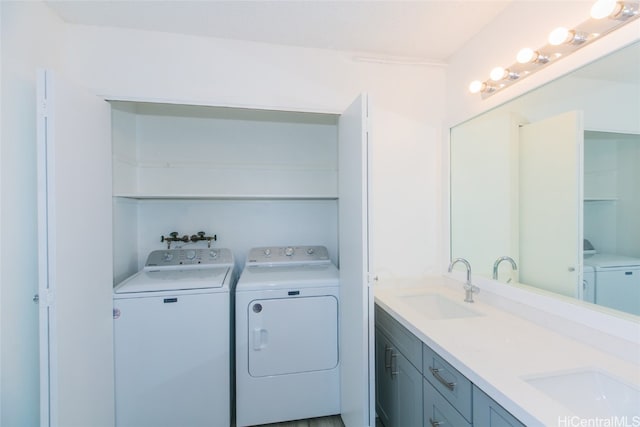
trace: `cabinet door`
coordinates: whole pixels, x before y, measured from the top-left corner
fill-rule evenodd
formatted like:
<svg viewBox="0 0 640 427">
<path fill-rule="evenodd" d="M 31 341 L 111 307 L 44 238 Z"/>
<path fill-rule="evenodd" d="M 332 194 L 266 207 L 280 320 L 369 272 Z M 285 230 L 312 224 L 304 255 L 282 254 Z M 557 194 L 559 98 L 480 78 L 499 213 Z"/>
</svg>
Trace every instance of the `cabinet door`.
<svg viewBox="0 0 640 427">
<path fill-rule="evenodd" d="M 391 365 L 391 352 L 393 349 L 388 339 L 376 328 L 375 338 L 376 356 L 376 408 L 378 416 L 385 427 L 392 427 L 391 414 L 393 402 L 393 385 L 390 371 Z"/>
<path fill-rule="evenodd" d="M 391 366 L 391 373 L 394 384 L 396 401 L 394 403 L 394 425 L 398 427 L 421 427 L 423 424 L 423 410 L 422 383 L 423 379 L 421 373 L 401 354 L 396 349 L 392 355 Z"/>
<path fill-rule="evenodd" d="M 373 293 L 369 277 L 369 174 L 369 163 L 368 100 L 367 95 L 361 95 L 339 118 L 339 156 L 339 201 L 338 218 L 340 226 L 339 240 L 340 294 L 340 307 L 341 415 L 346 427 L 372 426 L 375 421 L 374 336 Z"/>
<path fill-rule="evenodd" d="M 112 426 L 114 422 L 112 283 L 112 236 L 110 107 L 107 102 L 46 71 L 38 72 L 37 92 L 38 224 L 38 254 L 40 330 L 41 425 L 80 426 Z"/>
<path fill-rule="evenodd" d="M 517 419 L 478 388 L 474 386 L 473 389 L 473 426 L 492 427 L 524 427 L 526 426 L 517 420 Z"/>
<path fill-rule="evenodd" d="M 376 328 L 376 407 L 378 415 L 385 427 L 422 427 L 422 374 L 392 345 L 390 340 Z"/>
</svg>

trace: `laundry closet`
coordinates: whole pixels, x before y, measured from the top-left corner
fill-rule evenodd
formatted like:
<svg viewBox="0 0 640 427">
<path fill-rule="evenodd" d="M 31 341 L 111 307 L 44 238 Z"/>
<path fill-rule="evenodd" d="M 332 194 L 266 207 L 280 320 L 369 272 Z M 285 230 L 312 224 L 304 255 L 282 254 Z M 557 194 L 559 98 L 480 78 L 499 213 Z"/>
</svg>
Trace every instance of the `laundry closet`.
<svg viewBox="0 0 640 427">
<path fill-rule="evenodd" d="M 342 417 L 347 425 L 364 425 L 373 420 L 373 383 L 369 375 L 373 341 L 370 336 L 373 304 L 368 267 L 369 145 L 368 96 L 362 95 L 342 113 L 291 111 L 105 99 L 83 89 L 49 71 L 39 73 L 39 162 L 40 212 L 42 275 L 40 286 L 41 352 L 41 417 L 62 423 L 90 418 L 99 412 L 108 418 L 113 392 L 113 364 L 112 287 L 141 269 L 150 251 L 165 248 L 171 232 L 189 236 L 200 232 L 216 237 L 211 246 L 232 249 L 238 270 L 243 266 L 247 251 L 254 246 L 311 244 L 327 246 L 332 261 L 340 267 L 340 345 Z M 80 232 L 103 244 L 97 250 L 81 250 L 67 237 L 75 234 L 77 223 L 87 224 Z M 95 374 L 91 376 L 75 375 L 79 366 Z M 86 409 L 77 411 L 78 402 L 86 402 Z M 85 393 L 93 387 L 96 391 L 92 397 Z M 100 387 L 94 386 L 98 374 Z"/>
<path fill-rule="evenodd" d="M 319 244 L 327 247 L 333 262 L 337 264 L 338 256 L 338 114 L 329 114 L 186 105 L 112 101 L 114 226 L 114 282 L 118 282 L 140 269 L 151 250 L 165 248 L 160 238 L 172 232 L 190 236 L 202 231 L 217 238 L 211 245 L 233 249 L 239 269 L 243 266 L 247 250 L 252 247 L 270 245 Z"/>
<path fill-rule="evenodd" d="M 584 131 L 584 234 L 599 252 L 618 254 L 640 258 L 640 235 L 636 223 L 640 210 L 640 200 L 636 186 L 640 179 L 640 173 L 637 168 L 637 162 L 640 157 L 640 134 L 616 132 Z"/>
</svg>

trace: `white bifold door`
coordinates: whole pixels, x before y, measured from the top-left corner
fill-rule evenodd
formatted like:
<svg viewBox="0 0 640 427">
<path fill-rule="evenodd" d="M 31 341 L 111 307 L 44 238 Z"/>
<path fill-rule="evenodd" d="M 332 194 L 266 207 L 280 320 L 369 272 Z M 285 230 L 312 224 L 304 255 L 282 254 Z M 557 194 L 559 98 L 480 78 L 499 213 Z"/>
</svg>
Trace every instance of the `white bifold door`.
<svg viewBox="0 0 640 427">
<path fill-rule="evenodd" d="M 519 246 L 520 281 L 577 298 L 581 286 L 582 244 L 583 231 L 582 226 L 582 158 L 584 134 L 581 112 L 572 111 L 520 127 L 519 139 Z"/>
<path fill-rule="evenodd" d="M 112 236 L 110 106 L 106 101 L 78 88 L 49 71 L 40 71 L 37 76 L 38 224 L 39 303 L 40 323 L 40 391 L 41 397 L 40 426 L 114 426 L 112 326 Z"/>
<path fill-rule="evenodd" d="M 370 221 L 370 153 L 369 108 L 368 95 L 360 95 L 339 118 L 339 171 L 338 175 L 339 213 L 340 312 L 341 400 L 341 414 L 346 427 L 375 426 L 374 334 L 373 291 L 369 269 Z"/>
</svg>

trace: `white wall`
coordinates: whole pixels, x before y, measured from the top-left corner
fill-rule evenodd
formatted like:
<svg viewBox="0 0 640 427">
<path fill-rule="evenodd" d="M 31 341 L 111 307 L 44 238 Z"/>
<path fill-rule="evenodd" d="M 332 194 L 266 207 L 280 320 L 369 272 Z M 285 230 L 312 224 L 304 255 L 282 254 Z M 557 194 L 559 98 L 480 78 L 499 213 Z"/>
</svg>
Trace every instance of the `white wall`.
<svg viewBox="0 0 640 427">
<path fill-rule="evenodd" d="M 518 122 L 509 113 L 504 114 L 487 114 L 480 119 L 468 122 L 454 128 L 451 132 L 452 139 L 451 156 L 455 160 L 454 167 L 457 173 L 451 175 L 451 219 L 456 226 L 451 233 L 451 248 L 452 258 L 463 257 L 472 263 L 473 274 L 491 278 L 493 262 L 498 258 L 507 255 L 519 261 L 518 246 L 513 238 L 518 227 L 518 201 L 507 196 L 517 191 L 518 181 L 517 143 L 514 134 Z M 505 272 L 499 276 L 504 281 L 510 278 L 511 267 L 505 263 L 500 268 Z M 484 162 L 477 161 L 486 158 Z"/>
<path fill-rule="evenodd" d="M 340 112 L 361 92 L 370 92 L 373 105 L 373 219 L 374 223 L 373 250 L 374 270 L 381 276 L 417 276 L 438 270 L 441 235 L 439 224 L 440 188 L 440 144 L 443 115 L 445 70 L 434 67 L 357 62 L 348 54 L 325 50 L 297 48 L 149 32 L 81 26 L 69 26 L 69 69 L 76 81 L 105 96 L 180 101 L 192 103 L 251 106 L 301 110 Z"/>
<path fill-rule="evenodd" d="M 0 210 L 1 214 L 0 233 L 1 238 L 0 279 L 0 343 L 1 347 L 0 390 L 1 426 L 6 427 L 36 426 L 39 422 L 38 307 L 31 300 L 37 292 L 36 209 L 36 123 L 35 86 L 36 68 L 43 67 L 61 68 L 61 53 L 64 49 L 63 24 L 43 3 L 1 1 L 2 70 L 1 79 L 2 90 L 1 105 L 2 115 L 1 140 L 1 186 Z"/>
</svg>

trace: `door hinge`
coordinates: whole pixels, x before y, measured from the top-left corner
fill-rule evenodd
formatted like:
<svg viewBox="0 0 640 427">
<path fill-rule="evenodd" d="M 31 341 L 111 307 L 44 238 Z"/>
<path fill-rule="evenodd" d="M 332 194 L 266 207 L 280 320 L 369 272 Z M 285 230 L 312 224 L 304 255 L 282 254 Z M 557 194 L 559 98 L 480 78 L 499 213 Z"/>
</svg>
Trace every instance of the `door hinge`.
<svg viewBox="0 0 640 427">
<path fill-rule="evenodd" d="M 49 112 L 47 99 L 46 98 L 41 100 L 41 113 L 43 116 L 48 118 L 49 116 Z"/>
<path fill-rule="evenodd" d="M 377 275 L 373 273 L 368 273 L 367 276 L 367 280 L 369 285 L 373 284 L 373 283 L 378 281 L 379 279 Z"/>
<path fill-rule="evenodd" d="M 34 295 L 33 299 L 34 303 L 42 305 L 49 306 L 53 305 L 54 301 L 54 292 L 48 289 L 46 289 Z"/>
</svg>

